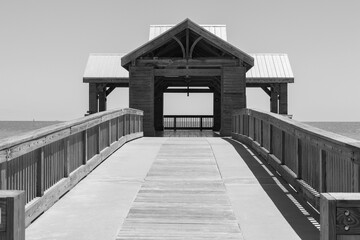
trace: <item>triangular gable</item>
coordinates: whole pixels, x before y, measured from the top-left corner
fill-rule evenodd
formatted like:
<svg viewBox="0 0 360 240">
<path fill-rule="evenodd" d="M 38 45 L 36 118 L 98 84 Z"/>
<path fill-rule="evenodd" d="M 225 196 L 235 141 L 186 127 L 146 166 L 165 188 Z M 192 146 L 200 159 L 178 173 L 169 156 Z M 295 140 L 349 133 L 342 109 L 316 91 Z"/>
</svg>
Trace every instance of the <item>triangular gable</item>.
<svg viewBox="0 0 360 240">
<path fill-rule="evenodd" d="M 126 55 L 121 59 L 121 65 L 127 69 L 132 60 L 133 61 L 151 51 L 160 47 L 173 39 L 179 33 L 188 29 L 196 33 L 200 36 L 205 40 L 209 42 L 214 46 L 231 55 L 243 61 L 249 70 L 254 64 L 254 59 L 249 55 L 230 44 L 217 36 L 211 33 L 197 24 L 193 22 L 189 19 L 187 19 L 182 22 L 160 35 L 143 45 Z"/>
</svg>

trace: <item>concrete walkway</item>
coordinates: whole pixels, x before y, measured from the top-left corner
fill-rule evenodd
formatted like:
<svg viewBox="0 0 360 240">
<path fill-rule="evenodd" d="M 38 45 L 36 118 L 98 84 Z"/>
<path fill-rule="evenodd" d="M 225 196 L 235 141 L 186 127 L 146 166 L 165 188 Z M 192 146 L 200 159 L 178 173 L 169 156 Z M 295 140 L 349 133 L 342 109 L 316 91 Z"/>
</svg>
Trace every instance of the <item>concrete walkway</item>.
<svg viewBox="0 0 360 240">
<path fill-rule="evenodd" d="M 159 185 L 155 188 L 163 187 L 167 188 L 171 185 L 164 185 L 163 172 L 159 172 L 159 161 L 155 165 L 154 160 L 164 159 L 164 153 L 170 154 L 175 160 L 177 154 L 170 148 L 176 145 L 176 138 L 141 138 L 126 144 L 110 157 L 26 229 L 26 239 L 69 239 L 88 240 L 95 239 L 114 240 L 118 236 L 122 239 L 133 239 L 120 234 L 130 226 L 126 222 L 134 222 L 131 218 L 137 203 L 143 193 L 149 190 L 149 186 L 153 187 L 154 179 Z M 237 223 L 239 235 L 233 235 L 231 239 L 257 240 L 262 239 L 319 239 L 318 229 L 310 223 L 311 217 L 306 210 L 296 205 L 296 200 L 291 194 L 291 189 L 278 178 L 248 149 L 242 145 L 229 140 L 218 138 L 182 138 L 181 142 L 185 147 L 178 152 L 180 157 L 191 146 L 199 144 L 206 150 L 207 157 L 210 162 L 203 165 L 211 168 L 197 172 L 188 169 L 184 176 L 178 175 L 177 184 L 190 179 L 197 174 L 197 181 L 201 181 L 201 176 L 208 176 L 202 180 L 220 182 L 219 191 L 226 193 L 229 204 L 223 208 L 227 215 Z M 177 174 L 178 169 L 167 166 L 167 178 Z M 154 239 L 144 229 L 140 229 L 144 234 L 141 239 Z M 175 239 L 194 239 L 190 233 L 182 237 L 178 235 Z M 194 151 L 194 162 L 197 156 L 204 157 L 202 152 Z M 209 239 L 212 235 L 202 237 L 197 233 L 197 239 Z M 211 200 L 205 197 L 204 201 Z M 175 229 L 178 234 L 180 229 Z M 166 237 L 171 240 L 171 235 Z M 224 239 L 220 237 L 215 239 Z"/>
</svg>

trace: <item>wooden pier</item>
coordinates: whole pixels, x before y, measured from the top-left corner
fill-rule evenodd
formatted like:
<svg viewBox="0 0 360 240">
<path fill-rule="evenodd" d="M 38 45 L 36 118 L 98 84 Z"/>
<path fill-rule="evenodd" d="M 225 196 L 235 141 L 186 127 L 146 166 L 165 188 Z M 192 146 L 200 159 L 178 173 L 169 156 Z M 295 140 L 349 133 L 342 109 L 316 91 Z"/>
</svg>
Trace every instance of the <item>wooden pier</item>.
<svg viewBox="0 0 360 240">
<path fill-rule="evenodd" d="M 0 240 L 21 240 L 42 239 L 119 239 L 233 239 L 256 240 L 262 239 L 351 240 L 360 238 L 360 142 L 305 125 L 288 118 L 287 84 L 295 82 L 287 54 L 247 54 L 227 42 L 224 26 L 201 26 L 187 19 L 175 26 L 151 26 L 150 41 L 127 54 L 91 55 L 83 79 L 89 86 L 89 110 L 85 117 L 0 141 Z M 164 116 L 164 92 L 180 92 L 185 93 L 202 92 L 213 93 L 213 116 Z M 270 113 L 246 108 L 246 90 L 249 86 L 260 88 L 270 97 Z M 129 87 L 129 104 L 133 108 L 106 110 L 106 97 L 117 87 Z"/>
</svg>

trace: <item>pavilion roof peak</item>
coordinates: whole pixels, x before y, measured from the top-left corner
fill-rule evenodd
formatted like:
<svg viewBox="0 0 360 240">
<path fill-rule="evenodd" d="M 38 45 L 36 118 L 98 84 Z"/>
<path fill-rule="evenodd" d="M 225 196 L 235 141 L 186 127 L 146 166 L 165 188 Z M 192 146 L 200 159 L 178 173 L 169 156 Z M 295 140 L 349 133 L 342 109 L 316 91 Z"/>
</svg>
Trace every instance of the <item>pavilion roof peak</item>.
<svg viewBox="0 0 360 240">
<path fill-rule="evenodd" d="M 217 54 L 224 54 L 222 55 L 241 60 L 248 70 L 254 65 L 254 59 L 248 54 L 240 50 L 226 41 L 226 37 L 224 39 L 192 21 L 188 18 L 174 26 L 163 25 L 169 27 L 164 32 L 154 35 L 152 39 L 123 57 L 121 61 L 122 66 L 128 69 L 130 63 L 135 60 L 144 57 L 148 58 L 151 57 L 165 57 L 163 56 L 157 56 L 157 53 L 167 53 L 166 58 L 172 52 L 164 50 L 161 51 L 157 49 L 164 48 L 170 49 L 170 46 L 174 48 L 179 46 L 175 42 L 175 41 L 181 46 L 184 58 L 189 58 L 188 52 L 187 52 L 185 57 L 185 50 L 187 51 L 190 49 L 189 45 L 184 47 L 185 43 L 185 35 L 191 34 L 190 41 L 195 47 L 202 46 L 204 50 L 200 53 L 195 51 L 195 57 L 206 57 L 205 51 L 213 57 L 217 57 Z M 177 50 L 177 57 L 179 57 L 179 50 Z M 201 44 L 196 45 L 199 41 Z M 158 25 L 150 25 L 153 26 L 160 26 Z M 205 25 L 206 27 L 211 25 Z M 190 59 L 192 57 L 190 53 Z M 226 31 L 224 35 L 226 36 Z"/>
</svg>

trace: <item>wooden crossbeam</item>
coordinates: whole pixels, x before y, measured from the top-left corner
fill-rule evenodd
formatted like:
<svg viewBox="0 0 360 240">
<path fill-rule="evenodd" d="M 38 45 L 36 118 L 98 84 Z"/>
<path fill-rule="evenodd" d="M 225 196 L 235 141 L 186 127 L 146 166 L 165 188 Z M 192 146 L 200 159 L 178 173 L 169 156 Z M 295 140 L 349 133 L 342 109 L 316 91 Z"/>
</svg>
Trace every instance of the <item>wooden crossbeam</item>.
<svg viewBox="0 0 360 240">
<path fill-rule="evenodd" d="M 221 76 L 221 69 L 155 69 L 154 72 L 154 76 Z"/>
<path fill-rule="evenodd" d="M 171 93 L 189 93 L 187 92 L 192 93 L 209 93 L 214 92 L 210 89 L 197 89 L 191 88 L 187 89 L 183 88 L 172 88 L 164 90 L 164 92 Z"/>
<path fill-rule="evenodd" d="M 237 59 L 221 58 L 207 58 L 187 59 L 183 59 L 167 58 L 165 59 L 139 59 L 136 61 L 136 65 L 141 66 L 146 66 L 167 67 L 220 67 L 225 65 L 228 66 L 239 66 L 239 60 Z"/>
</svg>

